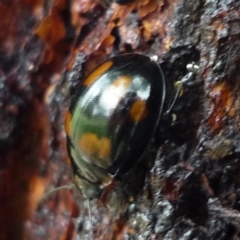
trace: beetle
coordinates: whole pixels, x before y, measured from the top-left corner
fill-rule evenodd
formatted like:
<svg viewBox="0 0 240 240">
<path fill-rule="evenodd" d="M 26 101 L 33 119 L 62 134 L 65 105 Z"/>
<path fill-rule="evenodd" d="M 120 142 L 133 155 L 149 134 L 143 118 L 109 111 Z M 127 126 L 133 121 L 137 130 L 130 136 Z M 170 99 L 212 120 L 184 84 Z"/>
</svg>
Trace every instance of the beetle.
<svg viewBox="0 0 240 240">
<path fill-rule="evenodd" d="M 128 173 L 137 163 L 141 158 L 147 148 L 159 122 L 163 109 L 166 92 L 165 80 L 161 69 L 157 62 L 144 55 L 136 54 L 123 54 L 109 59 L 101 64 L 91 72 L 89 76 L 80 84 L 70 106 L 69 110 L 66 114 L 65 127 L 67 138 L 67 147 L 71 162 L 73 171 L 73 181 L 87 199 L 99 198 L 104 188 L 110 184 L 116 176 Z"/>
</svg>

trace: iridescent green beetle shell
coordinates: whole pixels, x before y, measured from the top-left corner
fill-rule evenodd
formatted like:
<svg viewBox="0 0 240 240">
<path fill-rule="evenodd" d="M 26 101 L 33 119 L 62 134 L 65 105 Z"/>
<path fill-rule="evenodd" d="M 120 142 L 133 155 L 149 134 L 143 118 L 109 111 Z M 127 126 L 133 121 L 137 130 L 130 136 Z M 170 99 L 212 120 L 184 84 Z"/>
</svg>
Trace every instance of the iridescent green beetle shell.
<svg viewBox="0 0 240 240">
<path fill-rule="evenodd" d="M 165 82 L 164 77 L 158 64 L 147 56 L 136 54 L 127 54 L 114 57 L 103 63 L 94 70 L 80 85 L 76 95 L 73 99 L 70 109 L 66 116 L 67 147 L 72 164 L 75 182 L 86 198 L 98 198 L 102 189 L 111 182 L 112 178 L 117 175 L 124 174 L 131 170 L 141 157 L 149 144 L 160 118 L 165 97 Z"/>
</svg>

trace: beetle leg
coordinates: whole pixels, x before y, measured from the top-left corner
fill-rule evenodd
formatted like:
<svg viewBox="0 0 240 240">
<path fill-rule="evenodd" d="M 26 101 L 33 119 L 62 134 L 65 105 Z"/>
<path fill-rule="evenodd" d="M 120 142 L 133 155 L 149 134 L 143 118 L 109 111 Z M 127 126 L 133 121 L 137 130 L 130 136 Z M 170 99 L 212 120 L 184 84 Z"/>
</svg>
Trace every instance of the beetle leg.
<svg viewBox="0 0 240 240">
<path fill-rule="evenodd" d="M 65 185 L 58 187 L 55 188 L 51 190 L 42 196 L 38 202 L 38 204 L 40 204 L 46 200 L 52 195 L 57 192 L 62 190 L 69 189 L 67 190 L 72 190 L 75 186 L 75 184 L 71 184 L 69 185 Z"/>
</svg>

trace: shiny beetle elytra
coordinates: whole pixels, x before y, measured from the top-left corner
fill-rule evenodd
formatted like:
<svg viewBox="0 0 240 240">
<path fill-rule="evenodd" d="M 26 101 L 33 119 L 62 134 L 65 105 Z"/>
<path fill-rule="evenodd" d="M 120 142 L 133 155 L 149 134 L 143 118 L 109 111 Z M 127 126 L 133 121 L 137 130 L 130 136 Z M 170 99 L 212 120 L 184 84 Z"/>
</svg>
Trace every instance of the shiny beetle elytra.
<svg viewBox="0 0 240 240">
<path fill-rule="evenodd" d="M 141 157 L 148 146 L 161 116 L 166 93 L 165 84 L 165 80 L 159 65 L 149 57 L 138 54 L 124 54 L 110 59 L 99 65 L 81 84 L 76 95 L 73 100 L 69 110 L 66 115 L 65 127 L 67 135 L 67 146 L 73 169 L 74 181 L 76 185 L 80 188 L 84 196 L 90 199 L 97 198 L 101 195 L 102 189 L 111 183 L 112 179 L 117 175 L 124 174 L 131 170 Z"/>
</svg>

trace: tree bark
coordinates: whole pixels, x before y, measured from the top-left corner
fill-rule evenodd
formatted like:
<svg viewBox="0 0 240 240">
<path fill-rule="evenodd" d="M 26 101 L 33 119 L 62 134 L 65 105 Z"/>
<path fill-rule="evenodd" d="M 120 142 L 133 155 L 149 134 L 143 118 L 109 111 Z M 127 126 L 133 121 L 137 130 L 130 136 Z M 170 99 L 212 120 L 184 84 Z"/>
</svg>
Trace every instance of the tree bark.
<svg viewBox="0 0 240 240">
<path fill-rule="evenodd" d="M 77 239 L 90 239 L 92 233 L 95 239 L 223 239 L 239 239 L 240 221 L 240 130 L 240 96 L 240 3 L 236 0 L 192 0 L 172 1 L 142 0 L 118 2 L 104 2 L 76 0 L 48 1 L 7 1 L 1 0 L 0 5 L 1 26 L 0 39 L 0 222 L 0 239 Z M 110 57 L 128 52 L 145 54 L 149 56 L 157 55 L 168 86 L 172 86 L 188 73 L 186 65 L 193 62 L 199 65 L 199 71 L 177 100 L 172 110 L 176 119 L 173 123 L 162 118 L 148 152 L 133 170 L 117 181 L 116 187 L 107 193 L 102 199 L 91 201 L 91 221 L 89 221 L 88 208 L 78 190 L 62 190 L 40 203 L 41 197 L 55 187 L 71 184 L 71 166 L 67 155 L 64 128 L 64 115 L 69 106 L 69 100 L 78 84 L 99 64 Z M 167 102 L 171 101 L 171 96 L 167 96 Z M 168 92 L 174 92 L 171 87 Z"/>
</svg>

